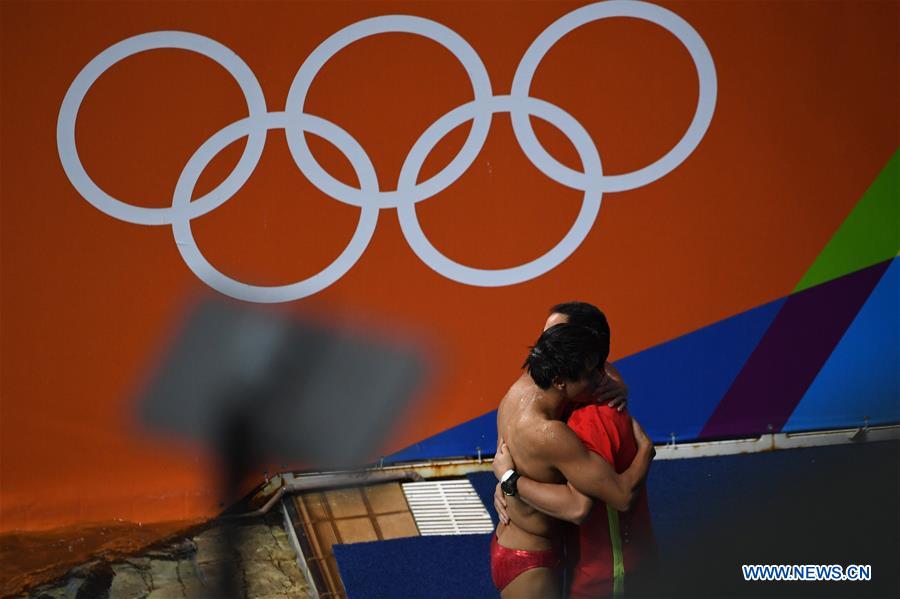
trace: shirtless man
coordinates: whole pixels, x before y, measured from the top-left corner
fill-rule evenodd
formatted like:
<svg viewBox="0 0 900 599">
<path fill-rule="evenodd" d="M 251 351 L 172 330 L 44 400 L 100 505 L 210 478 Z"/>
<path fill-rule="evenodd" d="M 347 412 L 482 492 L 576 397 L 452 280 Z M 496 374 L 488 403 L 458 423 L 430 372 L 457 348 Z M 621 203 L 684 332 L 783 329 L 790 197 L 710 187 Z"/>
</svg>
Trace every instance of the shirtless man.
<svg viewBox="0 0 900 599">
<path fill-rule="evenodd" d="M 590 401 L 606 375 L 604 366 L 608 352 L 608 341 L 591 329 L 572 324 L 559 324 L 545 330 L 522 365 L 527 370 L 509 390 L 498 407 L 498 435 L 515 459 L 517 471 L 509 471 L 502 475 L 504 490 L 507 494 L 508 523 L 500 522 L 491 546 L 491 564 L 494 581 L 503 598 L 520 597 L 560 597 L 560 564 L 561 522 L 536 510 L 516 497 L 516 482 L 520 473 L 534 481 L 548 483 L 568 483 L 585 495 L 598 498 L 618 510 L 628 510 L 637 495 L 638 487 L 645 477 L 653 454 L 652 444 L 638 424 L 633 422 L 633 433 L 638 445 L 637 453 L 628 469 L 619 474 L 599 455 L 588 451 L 576 435 L 561 419 L 567 407 L 573 403 Z"/>
<path fill-rule="evenodd" d="M 580 493 L 569 484 L 545 484 L 530 480 L 523 476 L 516 481 L 519 498 L 547 515 L 580 525 L 567 549 L 578 560 L 572 573 L 574 578 L 569 589 L 570 599 L 596 599 L 620 594 L 625 585 L 626 573 L 632 590 L 635 582 L 648 582 L 647 575 L 655 566 L 656 548 L 645 488 L 641 488 L 639 496 L 632 510 L 622 514 Z M 630 417 L 611 403 L 602 400 L 579 406 L 567 419 L 567 423 L 589 450 L 601 456 L 620 473 L 631 464 L 637 448 Z M 603 313 L 593 305 L 582 302 L 569 302 L 552 307 L 544 329 L 566 322 L 587 327 L 604 335 L 609 335 L 609 327 Z M 495 461 L 494 470 L 498 478 L 508 469 L 516 467 L 502 446 Z M 607 377 L 605 387 L 622 386 L 618 394 L 625 395 L 627 391 L 617 371 L 606 363 Z M 502 522 L 508 521 L 505 499 L 498 484 L 495 500 L 495 506 Z"/>
</svg>

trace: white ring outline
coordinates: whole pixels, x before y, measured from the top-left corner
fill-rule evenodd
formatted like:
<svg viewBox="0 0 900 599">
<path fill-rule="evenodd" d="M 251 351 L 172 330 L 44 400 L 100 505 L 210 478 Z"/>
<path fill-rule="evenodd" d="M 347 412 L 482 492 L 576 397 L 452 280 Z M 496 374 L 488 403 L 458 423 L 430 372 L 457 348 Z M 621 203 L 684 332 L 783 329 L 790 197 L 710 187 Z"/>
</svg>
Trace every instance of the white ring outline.
<svg viewBox="0 0 900 599">
<path fill-rule="evenodd" d="M 585 189 L 582 205 L 576 220 L 562 240 L 540 257 L 519 266 L 501 269 L 479 269 L 463 265 L 448 258 L 433 246 L 424 234 L 418 221 L 413 203 L 398 205 L 398 218 L 405 237 L 416 255 L 432 269 L 445 277 L 458 282 L 474 286 L 493 287 L 517 284 L 537 277 L 556 267 L 570 256 L 581 244 L 594 224 L 601 205 L 602 192 L 596 184 Z M 509 96 L 495 96 L 484 102 L 469 102 L 449 112 L 428 128 L 414 145 L 420 152 L 411 151 L 401 170 L 398 188 L 402 190 L 413 186 L 427 154 L 445 135 L 463 123 L 476 117 L 483 111 L 508 112 L 525 116 L 534 115 L 552 124 L 570 139 L 578 152 L 586 172 L 596 172 L 602 175 L 602 165 L 597 149 L 588 133 L 573 117 L 557 106 L 535 98 L 520 98 Z"/>
<path fill-rule="evenodd" d="M 700 143 L 712 119 L 717 97 L 717 78 L 712 57 L 702 38 L 689 23 L 672 11 L 653 4 L 636 0 L 607 0 L 582 7 L 566 14 L 553 23 L 538 36 L 524 54 L 514 75 L 511 96 L 529 97 L 531 83 L 537 67 L 552 46 L 564 36 L 583 24 L 610 17 L 631 17 L 649 21 L 667 30 L 685 46 L 695 64 L 699 81 L 698 103 L 692 122 L 679 142 L 665 155 L 651 164 L 629 173 L 601 176 L 600 182 L 604 192 L 615 192 L 629 190 L 649 184 L 668 174 L 686 159 Z M 547 176 L 568 187 L 584 189 L 586 175 L 561 164 L 543 148 L 536 136 L 525 113 L 516 111 L 512 116 L 513 129 L 519 143 L 532 163 Z"/>
<path fill-rule="evenodd" d="M 314 78 L 329 59 L 352 43 L 369 36 L 385 33 L 408 33 L 422 36 L 437 42 L 453 54 L 464 68 L 471 81 L 475 102 L 492 98 L 492 88 L 486 67 L 470 44 L 455 31 L 433 20 L 405 15 L 389 15 L 362 20 L 340 30 L 321 43 L 302 64 L 291 85 L 286 102 L 285 112 L 303 113 L 307 95 Z M 302 133 L 295 131 L 287 131 L 288 145 L 297 166 L 316 187 L 336 200 L 356 206 L 373 205 L 382 208 L 391 208 L 424 200 L 442 191 L 458 179 L 472 164 L 483 147 L 491 125 L 491 113 L 483 113 L 475 118 L 466 141 L 457 156 L 438 173 L 422 183 L 417 183 L 405 191 L 382 191 L 372 196 L 339 181 L 322 168 L 311 152 Z"/>
<path fill-rule="evenodd" d="M 334 261 L 320 272 L 306 279 L 291 284 L 276 286 L 263 286 L 244 283 L 227 276 L 213 266 L 200 251 L 191 231 L 191 218 L 183 218 L 173 221 L 172 227 L 176 245 L 186 264 L 204 283 L 226 295 L 241 300 L 263 303 L 273 303 L 291 301 L 311 295 L 331 285 L 344 275 L 359 259 L 371 240 L 376 226 L 379 209 L 373 206 L 362 206 L 357 227 L 348 245 Z M 262 127 L 266 129 L 293 129 L 309 131 L 327 140 L 353 160 L 357 159 L 361 149 L 352 137 L 333 123 L 312 115 L 272 112 L 255 119 L 245 118 L 228 125 L 205 141 L 188 161 L 179 178 L 173 197 L 173 208 L 183 208 L 192 203 L 190 199 L 199 176 L 214 157 L 228 145 Z M 362 163 L 351 162 L 363 190 L 377 192 L 377 179 L 373 165 L 367 160 Z"/>
<path fill-rule="evenodd" d="M 266 128 L 259 128 L 252 130 L 240 159 L 232 172 L 215 188 L 202 197 L 179 209 L 173 207 L 159 208 L 143 207 L 129 204 L 113 197 L 97 186 L 87 173 L 78 155 L 75 137 L 75 127 L 79 109 L 89 89 L 103 73 L 116 63 L 139 52 L 167 48 L 189 50 L 208 57 L 227 70 L 238 84 L 246 100 L 250 118 L 259 117 L 267 112 L 263 91 L 252 71 L 238 55 L 219 42 L 198 34 L 176 31 L 159 31 L 137 35 L 118 42 L 101 52 L 80 71 L 70 86 L 63 100 L 57 122 L 57 147 L 62 165 L 72 184 L 84 199 L 109 216 L 134 224 L 153 225 L 169 224 L 183 217 L 192 218 L 209 212 L 228 200 L 251 176 L 262 154 L 266 139 Z"/>
</svg>

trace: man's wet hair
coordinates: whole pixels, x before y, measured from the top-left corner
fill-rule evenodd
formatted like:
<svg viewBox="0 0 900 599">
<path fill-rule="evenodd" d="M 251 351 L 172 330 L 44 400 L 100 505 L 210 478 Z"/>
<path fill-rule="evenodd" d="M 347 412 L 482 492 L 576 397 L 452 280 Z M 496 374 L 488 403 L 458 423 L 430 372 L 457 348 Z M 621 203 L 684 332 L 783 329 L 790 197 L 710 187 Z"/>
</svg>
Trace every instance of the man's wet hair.
<svg viewBox="0 0 900 599">
<path fill-rule="evenodd" d="M 556 377 L 571 381 L 580 379 L 585 373 L 587 361 L 593 357 L 600 358 L 599 364 L 604 364 L 605 358 L 601 353 L 603 344 L 599 334 L 592 329 L 584 326 L 568 323 L 561 323 L 553 326 L 544 331 L 530 351 L 522 366 L 526 369 L 536 384 L 542 389 L 548 389 Z"/>
<path fill-rule="evenodd" d="M 549 314 L 559 313 L 568 316 L 568 324 L 580 325 L 592 329 L 600 335 L 601 349 L 601 363 L 605 363 L 609 353 L 610 341 L 610 327 L 604 313 L 599 308 L 592 304 L 578 301 L 572 301 L 554 305 L 550 309 Z"/>
</svg>

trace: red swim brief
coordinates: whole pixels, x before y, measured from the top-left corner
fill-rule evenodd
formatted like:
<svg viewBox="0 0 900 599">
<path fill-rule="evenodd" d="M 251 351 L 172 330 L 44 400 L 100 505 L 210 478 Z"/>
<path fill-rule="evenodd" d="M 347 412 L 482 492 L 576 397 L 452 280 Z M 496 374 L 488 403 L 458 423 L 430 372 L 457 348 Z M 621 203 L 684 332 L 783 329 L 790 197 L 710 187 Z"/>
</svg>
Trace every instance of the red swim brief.
<svg viewBox="0 0 900 599">
<path fill-rule="evenodd" d="M 492 535 L 490 554 L 491 560 L 491 572 L 493 581 L 497 589 L 501 591 L 511 582 L 522 573 L 530 569 L 544 567 L 559 571 L 561 564 L 561 557 L 557 550 L 532 551 L 512 549 L 501 546 L 498 541 L 496 535 Z"/>
</svg>

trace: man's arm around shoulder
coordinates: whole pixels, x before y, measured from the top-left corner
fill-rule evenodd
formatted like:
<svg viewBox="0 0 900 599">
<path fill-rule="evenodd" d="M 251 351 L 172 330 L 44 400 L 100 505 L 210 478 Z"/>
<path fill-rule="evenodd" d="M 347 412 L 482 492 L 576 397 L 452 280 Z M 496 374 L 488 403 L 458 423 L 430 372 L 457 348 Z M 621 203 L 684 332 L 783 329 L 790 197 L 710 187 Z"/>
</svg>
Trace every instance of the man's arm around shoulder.
<svg viewBox="0 0 900 599">
<path fill-rule="evenodd" d="M 603 501 L 618 511 L 628 511 L 637 497 L 637 490 L 646 478 L 650 463 L 655 453 L 651 442 L 637 422 L 632 420 L 638 451 L 629 468 L 621 474 L 617 474 L 611 465 L 600 456 L 587 450 L 581 441 L 566 424 L 558 421 L 551 422 L 536 440 L 535 450 L 539 451 L 546 462 L 560 472 L 574 488 L 586 495 Z"/>
</svg>

